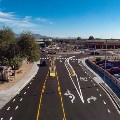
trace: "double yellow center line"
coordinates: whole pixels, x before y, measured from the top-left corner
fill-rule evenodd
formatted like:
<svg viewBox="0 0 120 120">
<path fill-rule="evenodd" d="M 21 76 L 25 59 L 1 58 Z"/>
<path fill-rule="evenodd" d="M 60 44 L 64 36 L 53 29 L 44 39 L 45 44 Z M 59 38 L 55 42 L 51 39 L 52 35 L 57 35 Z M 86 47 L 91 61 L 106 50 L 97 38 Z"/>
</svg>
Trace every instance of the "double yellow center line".
<svg viewBox="0 0 120 120">
<path fill-rule="evenodd" d="M 46 78 L 43 85 L 42 91 L 40 97 L 40 101 L 39 102 L 37 115 L 36 120 L 38 120 L 40 115 L 40 109 L 42 102 L 42 96 L 45 90 L 46 82 L 49 74 L 49 70 L 46 77 Z"/>
<path fill-rule="evenodd" d="M 63 120 L 66 120 L 66 117 L 64 107 L 62 96 L 61 91 L 60 84 L 58 78 L 57 71 L 56 73 L 58 84 L 58 93 L 59 93 L 62 106 L 63 118 Z"/>
<path fill-rule="evenodd" d="M 40 109 L 42 102 L 42 97 L 45 90 L 46 82 L 48 78 L 49 72 L 49 70 L 46 77 L 46 78 L 43 85 L 42 91 L 40 97 L 40 101 L 39 102 L 37 115 L 36 120 L 39 120 L 40 113 Z M 57 71 L 56 73 L 58 84 L 58 92 L 60 96 L 61 105 L 62 105 L 63 119 L 61 120 L 66 120 L 66 117 L 64 107 L 62 96 L 60 85 L 58 78 Z M 55 66 L 55 68 L 56 68 L 56 67 Z"/>
</svg>

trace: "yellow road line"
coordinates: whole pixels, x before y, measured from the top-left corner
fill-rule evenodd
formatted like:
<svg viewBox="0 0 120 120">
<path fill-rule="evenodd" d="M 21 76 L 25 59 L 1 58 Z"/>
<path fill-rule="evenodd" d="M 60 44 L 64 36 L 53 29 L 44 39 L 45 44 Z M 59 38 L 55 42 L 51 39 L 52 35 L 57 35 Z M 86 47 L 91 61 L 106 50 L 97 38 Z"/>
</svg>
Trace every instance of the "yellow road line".
<svg viewBox="0 0 120 120">
<path fill-rule="evenodd" d="M 42 96 L 44 92 L 46 83 L 47 77 L 48 79 L 49 69 L 45 80 L 43 85 L 42 92 L 41 93 L 39 102 L 37 115 L 36 120 L 38 120 L 40 115 L 40 107 L 42 103 Z"/>
<path fill-rule="evenodd" d="M 62 96 L 61 91 L 60 84 L 58 79 L 58 75 L 57 77 L 58 85 L 58 94 L 59 92 L 61 102 L 63 115 L 63 120 L 66 120 L 66 117 L 64 107 Z M 56 74 L 57 76 L 57 71 Z"/>
</svg>

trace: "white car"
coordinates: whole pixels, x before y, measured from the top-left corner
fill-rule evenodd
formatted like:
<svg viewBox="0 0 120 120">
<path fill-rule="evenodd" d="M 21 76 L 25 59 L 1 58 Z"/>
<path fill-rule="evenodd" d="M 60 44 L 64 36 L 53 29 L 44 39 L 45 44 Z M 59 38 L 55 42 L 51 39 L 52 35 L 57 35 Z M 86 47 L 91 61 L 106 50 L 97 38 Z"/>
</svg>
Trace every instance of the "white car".
<svg viewBox="0 0 120 120">
<path fill-rule="evenodd" d="M 116 74 L 112 75 L 117 78 L 120 78 L 120 73 Z"/>
</svg>

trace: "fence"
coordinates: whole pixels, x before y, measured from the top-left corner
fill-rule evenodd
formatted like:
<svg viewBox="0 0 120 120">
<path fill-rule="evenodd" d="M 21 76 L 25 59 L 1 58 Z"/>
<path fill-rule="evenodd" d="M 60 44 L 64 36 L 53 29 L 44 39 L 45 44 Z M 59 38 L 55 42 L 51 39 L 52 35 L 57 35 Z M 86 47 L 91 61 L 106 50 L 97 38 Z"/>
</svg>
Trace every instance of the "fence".
<svg viewBox="0 0 120 120">
<path fill-rule="evenodd" d="M 120 80 L 119 80 L 112 75 L 108 72 L 106 71 L 102 68 L 95 64 L 94 60 L 96 59 L 91 57 L 89 59 L 88 57 L 88 62 L 95 68 L 99 71 L 107 76 L 120 90 Z"/>
</svg>

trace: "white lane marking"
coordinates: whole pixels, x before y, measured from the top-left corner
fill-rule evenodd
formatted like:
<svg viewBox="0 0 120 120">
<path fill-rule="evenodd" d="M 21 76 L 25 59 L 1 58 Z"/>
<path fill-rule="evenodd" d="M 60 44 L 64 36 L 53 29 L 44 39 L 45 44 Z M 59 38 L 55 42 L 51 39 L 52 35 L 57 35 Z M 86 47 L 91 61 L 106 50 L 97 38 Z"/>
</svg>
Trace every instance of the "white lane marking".
<svg viewBox="0 0 120 120">
<path fill-rule="evenodd" d="M 98 89 L 97 90 L 98 92 Z"/>
<path fill-rule="evenodd" d="M 106 104 L 106 103 L 103 99 L 103 103 Z"/>
<path fill-rule="evenodd" d="M 9 110 L 11 108 L 9 107 L 6 109 Z"/>
<path fill-rule="evenodd" d="M 85 71 L 85 73 L 86 73 L 86 72 Z"/>
<path fill-rule="evenodd" d="M 13 99 L 13 102 L 15 102 L 15 99 Z"/>
<path fill-rule="evenodd" d="M 102 96 L 101 93 L 100 96 Z"/>
<path fill-rule="evenodd" d="M 23 93 L 26 94 L 26 92 Z"/>
<path fill-rule="evenodd" d="M 77 77 L 77 82 L 79 87 L 79 91 L 75 84 L 73 80 L 67 67 L 65 63 L 66 69 L 67 69 L 72 82 L 75 87 L 80 98 L 83 103 L 84 103 L 84 101 L 80 87 L 79 81 L 77 75 L 75 73 L 76 79 Z M 69 57 L 68 60 L 67 58 L 65 62 L 68 62 L 69 66 L 73 69 L 69 62 L 69 60 L 73 57 L 74 57 L 76 56 L 72 56 L 72 57 Z M 74 70 L 74 72 L 75 72 L 75 71 Z"/>
<path fill-rule="evenodd" d="M 11 116 L 9 120 L 12 120 L 13 116 L 12 118 Z"/>
<path fill-rule="evenodd" d="M 19 100 L 22 101 L 24 99 L 22 98 Z"/>
<path fill-rule="evenodd" d="M 3 118 L 0 119 L 3 120 Z"/>
<path fill-rule="evenodd" d="M 18 108 L 18 106 L 16 106 L 15 110 L 19 109 Z"/>
<path fill-rule="evenodd" d="M 109 111 L 111 110 L 107 109 L 109 113 L 111 112 Z"/>
<path fill-rule="evenodd" d="M 30 87 L 26 88 L 29 89 L 29 88 Z"/>
<path fill-rule="evenodd" d="M 90 78 L 90 77 L 89 76 L 89 78 Z"/>
</svg>

